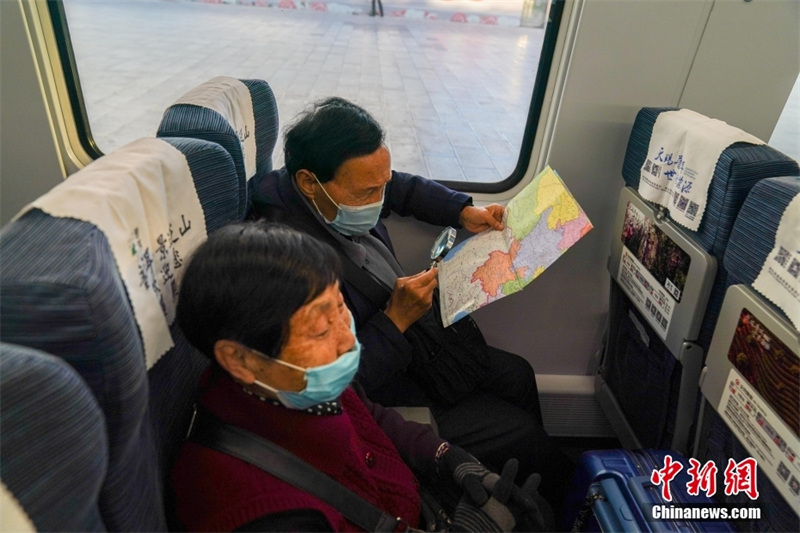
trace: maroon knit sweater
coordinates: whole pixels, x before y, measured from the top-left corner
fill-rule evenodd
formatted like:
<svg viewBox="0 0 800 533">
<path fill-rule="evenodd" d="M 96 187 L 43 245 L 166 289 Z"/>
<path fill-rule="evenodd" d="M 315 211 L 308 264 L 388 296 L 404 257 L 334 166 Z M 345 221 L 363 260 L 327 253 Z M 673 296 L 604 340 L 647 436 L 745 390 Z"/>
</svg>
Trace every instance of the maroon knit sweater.
<svg viewBox="0 0 800 533">
<path fill-rule="evenodd" d="M 415 477 L 353 389 L 349 387 L 340 398 L 343 414 L 318 416 L 274 405 L 244 392 L 242 387 L 226 376 L 210 377 L 206 375 L 201 385 L 204 389 L 200 402 L 224 422 L 238 426 L 270 440 L 290 451 L 352 490 L 389 514 L 404 518 L 412 527 L 416 526 L 419 513 L 418 483 Z M 241 460 L 191 442 L 185 442 L 172 472 L 173 484 L 177 497 L 178 516 L 189 531 L 230 531 L 265 515 L 295 509 L 313 509 L 323 513 L 334 531 L 360 531 L 358 527 L 345 519 L 340 512 L 317 498 L 280 480 L 258 468 Z"/>
</svg>

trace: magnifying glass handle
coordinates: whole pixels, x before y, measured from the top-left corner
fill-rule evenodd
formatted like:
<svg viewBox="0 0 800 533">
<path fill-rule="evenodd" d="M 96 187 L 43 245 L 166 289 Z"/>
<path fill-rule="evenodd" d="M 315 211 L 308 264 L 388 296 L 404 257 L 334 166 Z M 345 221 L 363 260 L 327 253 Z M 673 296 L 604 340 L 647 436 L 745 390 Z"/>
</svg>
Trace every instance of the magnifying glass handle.
<svg viewBox="0 0 800 533">
<path fill-rule="evenodd" d="M 437 266 L 438 261 L 436 260 L 435 260 L 431 262 L 431 265 L 430 265 L 428 270 L 432 269 L 433 267 Z"/>
</svg>

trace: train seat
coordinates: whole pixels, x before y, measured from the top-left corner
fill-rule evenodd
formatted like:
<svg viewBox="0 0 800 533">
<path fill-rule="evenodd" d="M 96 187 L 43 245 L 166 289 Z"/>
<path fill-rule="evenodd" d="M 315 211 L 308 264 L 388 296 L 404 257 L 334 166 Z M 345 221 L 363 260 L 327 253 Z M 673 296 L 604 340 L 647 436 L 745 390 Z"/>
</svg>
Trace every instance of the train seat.
<svg viewBox="0 0 800 533">
<path fill-rule="evenodd" d="M 243 184 L 255 175 L 262 175 L 272 170 L 272 156 L 278 135 L 278 111 L 275 97 L 268 83 L 257 79 L 242 79 L 220 76 L 212 79 L 196 87 L 181 97 L 165 111 L 157 131 L 157 137 L 183 137 L 203 139 L 217 143 L 227 150 L 233 158 L 240 179 Z M 246 189 L 242 189 L 246 195 L 242 197 L 242 217 L 247 209 Z"/>
<path fill-rule="evenodd" d="M 207 365 L 207 359 L 189 345 L 174 322 L 174 301 L 183 262 L 207 234 L 230 222 L 241 220 L 242 186 L 230 154 L 216 143 L 188 138 L 145 138 L 133 142 L 104 156 L 74 174 L 28 206 L 0 234 L 0 253 L 4 262 L 0 278 L 0 324 L 5 342 L 32 347 L 66 360 L 87 382 L 104 414 L 108 432 L 109 465 L 98 504 L 106 529 L 122 531 L 166 531 L 170 514 L 169 470 L 188 426 L 197 379 Z"/>
<path fill-rule="evenodd" d="M 757 505 L 763 510 L 761 521 L 739 523 L 742 530 L 800 531 L 797 457 L 791 457 L 800 451 L 798 444 L 798 425 L 800 379 L 796 370 L 800 362 L 800 307 L 795 296 L 794 304 L 780 306 L 773 303 L 775 287 L 765 289 L 759 278 L 763 269 L 771 267 L 796 290 L 800 256 L 796 251 L 782 257 L 774 252 L 780 245 L 776 238 L 784 214 L 790 209 L 800 213 L 800 177 L 777 177 L 763 180 L 754 186 L 744 203 L 733 227 L 723 261 L 728 274 L 726 294 L 703 373 L 700 425 L 695 443 L 695 455 L 715 462 L 720 469 L 719 476 L 730 459 L 738 463 L 749 457 L 755 457 L 759 465 L 757 483 L 759 498 L 754 503 L 745 493 L 725 495 L 722 490 L 716 495 L 726 503 L 744 506 Z M 748 394 L 756 397 L 751 417 L 725 395 L 738 378 Z M 752 433 L 743 439 L 741 431 L 732 431 L 730 425 L 752 428 Z M 758 438 L 758 433 L 767 426 L 775 431 Z M 800 228 L 794 227 L 796 242 Z M 738 414 L 734 422 L 729 413 Z"/>
<path fill-rule="evenodd" d="M 0 447 L 4 453 L 0 468 L 1 496 L 0 531 L 106 531 L 97 503 L 108 464 L 105 420 L 96 400 L 82 378 L 63 360 L 31 348 L 0 342 Z M 15 507 L 21 519 L 18 523 L 10 522 Z"/>
<path fill-rule="evenodd" d="M 662 447 L 687 452 L 697 411 L 698 395 L 697 383 L 723 297 L 727 273 L 720 263 L 734 221 L 747 194 L 755 183 L 768 177 L 799 174 L 797 162 L 764 144 L 737 141 L 722 148 L 715 165 L 708 167 L 713 173 L 709 185 L 705 209 L 694 230 L 678 222 L 668 210 L 644 199 L 640 193 L 641 178 L 657 119 L 665 113 L 678 108 L 647 108 L 639 110 L 631 132 L 622 170 L 625 186 L 620 196 L 616 225 L 619 231 L 612 242 L 609 270 L 612 277 L 609 319 L 606 344 L 596 383 L 598 399 L 625 447 Z M 662 244 L 638 242 L 638 250 L 626 251 L 631 246 L 637 247 L 636 239 L 622 243 L 631 222 L 648 226 L 649 236 Z M 712 145 L 720 141 L 711 133 L 694 138 L 692 146 Z M 638 288 L 642 294 L 653 290 L 653 296 L 633 297 Z M 637 254 L 649 254 L 647 268 Z M 657 306 L 650 306 L 652 297 L 663 302 Z M 651 401 L 641 402 L 642 395 L 647 395 Z"/>
<path fill-rule="evenodd" d="M 766 144 L 752 144 L 744 142 L 736 142 L 722 151 L 716 164 L 708 192 L 707 207 L 697 230 L 682 228 L 700 247 L 717 259 L 721 259 L 726 249 L 730 233 L 743 202 L 754 185 L 764 178 L 800 175 L 800 168 L 797 161 Z M 641 169 L 647 157 L 648 144 L 656 121 L 662 113 L 679 108 L 660 108 L 644 107 L 638 113 L 630 136 L 623 164 L 622 172 L 625 183 L 633 189 L 638 189 L 641 176 Z M 717 261 L 718 270 L 707 307 L 707 319 L 702 322 L 697 341 L 704 350 L 708 349 L 724 294 L 727 272 L 723 264 Z M 666 210 L 663 214 L 668 220 L 672 217 Z"/>
</svg>

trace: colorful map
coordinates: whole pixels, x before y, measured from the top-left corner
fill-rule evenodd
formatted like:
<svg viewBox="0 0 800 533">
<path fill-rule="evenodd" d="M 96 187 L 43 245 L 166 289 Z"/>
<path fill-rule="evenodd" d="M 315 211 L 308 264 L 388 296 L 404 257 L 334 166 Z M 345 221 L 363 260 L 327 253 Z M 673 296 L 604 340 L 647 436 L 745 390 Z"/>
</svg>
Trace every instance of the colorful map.
<svg viewBox="0 0 800 533">
<path fill-rule="evenodd" d="M 503 221 L 506 227 L 503 231 L 487 230 L 462 242 L 452 249 L 440 264 L 438 277 L 443 325 L 448 326 L 475 310 L 501 298 L 520 291 L 594 227 L 555 171 L 548 167 L 507 204 Z"/>
</svg>

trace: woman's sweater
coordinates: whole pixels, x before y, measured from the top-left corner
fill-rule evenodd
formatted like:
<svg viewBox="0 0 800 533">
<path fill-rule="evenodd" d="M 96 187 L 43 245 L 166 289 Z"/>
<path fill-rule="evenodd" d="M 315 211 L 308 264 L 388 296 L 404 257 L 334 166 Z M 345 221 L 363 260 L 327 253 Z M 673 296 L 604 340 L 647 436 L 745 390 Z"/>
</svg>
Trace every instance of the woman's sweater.
<svg viewBox="0 0 800 533">
<path fill-rule="evenodd" d="M 435 451 L 442 442 L 426 426 L 405 422 L 394 412 L 371 403 L 348 387 L 339 399 L 342 409 L 341 414 L 315 415 L 283 407 L 247 393 L 227 375 L 207 373 L 201 382 L 201 403 L 222 421 L 248 430 L 285 448 L 391 515 L 401 517 L 412 526 L 416 525 L 419 512 L 418 482 L 403 458 L 422 473 L 429 473 L 434 466 Z M 178 516 L 189 531 L 230 531 L 268 515 L 302 509 L 321 512 L 334 531 L 351 531 L 360 529 L 345 519 L 340 512 L 311 494 L 296 488 L 243 461 L 192 442 L 185 442 L 172 472 Z M 398 453 L 397 444 L 403 451 L 403 457 Z"/>
</svg>

